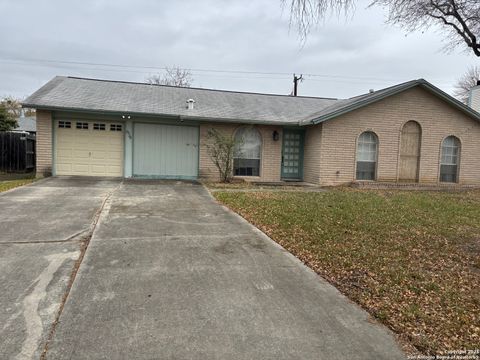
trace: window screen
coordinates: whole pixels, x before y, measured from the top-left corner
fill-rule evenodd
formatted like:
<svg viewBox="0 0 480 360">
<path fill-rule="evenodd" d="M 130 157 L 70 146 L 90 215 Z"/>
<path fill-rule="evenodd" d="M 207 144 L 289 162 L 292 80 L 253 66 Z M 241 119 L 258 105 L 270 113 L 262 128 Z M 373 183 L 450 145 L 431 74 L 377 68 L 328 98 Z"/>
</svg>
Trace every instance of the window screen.
<svg viewBox="0 0 480 360">
<path fill-rule="evenodd" d="M 365 132 L 360 135 L 358 140 L 357 149 L 357 155 L 356 178 L 358 180 L 375 180 L 376 176 L 377 153 L 378 149 L 378 139 L 376 134 L 372 132 Z"/>
<path fill-rule="evenodd" d="M 261 144 L 262 142 L 260 133 L 254 127 L 242 127 L 237 130 L 235 134 L 235 140 L 237 144 L 234 153 L 234 176 L 260 176 Z"/>
<path fill-rule="evenodd" d="M 440 175 L 440 182 L 452 182 L 454 183 L 458 181 L 458 168 L 460 153 L 460 140 L 454 136 L 449 136 L 443 140 L 442 145 L 441 152 Z"/>
</svg>

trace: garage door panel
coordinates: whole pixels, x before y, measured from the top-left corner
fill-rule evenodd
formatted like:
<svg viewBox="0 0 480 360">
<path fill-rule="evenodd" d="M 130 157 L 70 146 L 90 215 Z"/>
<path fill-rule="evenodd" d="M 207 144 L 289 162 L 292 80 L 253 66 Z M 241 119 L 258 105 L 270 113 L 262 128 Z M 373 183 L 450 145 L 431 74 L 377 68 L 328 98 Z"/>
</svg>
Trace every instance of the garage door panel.
<svg viewBox="0 0 480 360">
<path fill-rule="evenodd" d="M 71 156 L 76 157 L 74 158 L 84 159 L 88 159 L 89 157 L 89 151 L 82 149 L 76 149 L 72 151 L 70 151 Z"/>
<path fill-rule="evenodd" d="M 72 164 L 70 163 L 57 163 L 57 171 L 64 172 L 71 172 L 72 170 Z"/>
<path fill-rule="evenodd" d="M 152 176 L 182 178 L 193 178 L 197 177 L 198 171 L 198 128 L 189 126 L 180 126 L 156 124 L 140 124 L 136 123 L 134 130 L 134 175 L 143 176 Z"/>
<path fill-rule="evenodd" d="M 123 176 L 123 131 L 93 130 L 93 122 L 89 122 L 89 130 L 83 129 L 77 129 L 73 127 L 69 129 L 57 127 L 55 147 L 56 151 L 56 174 L 61 175 L 121 176 Z M 107 125 L 106 129 L 111 129 Z"/>
<path fill-rule="evenodd" d="M 74 174 L 79 174 L 88 173 L 89 169 L 89 165 L 87 164 L 74 164 L 72 167 L 72 172 L 73 170 Z"/>
</svg>

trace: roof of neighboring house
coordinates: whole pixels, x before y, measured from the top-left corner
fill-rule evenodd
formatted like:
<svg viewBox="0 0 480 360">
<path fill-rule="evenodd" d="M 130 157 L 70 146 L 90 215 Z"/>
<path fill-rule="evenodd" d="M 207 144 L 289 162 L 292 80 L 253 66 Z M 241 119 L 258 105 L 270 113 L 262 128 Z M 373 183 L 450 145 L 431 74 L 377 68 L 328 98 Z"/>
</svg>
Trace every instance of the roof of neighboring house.
<svg viewBox="0 0 480 360">
<path fill-rule="evenodd" d="M 17 131 L 36 132 L 36 117 L 34 116 L 30 116 L 26 117 L 20 117 L 16 119 L 19 126 L 14 129 Z"/>
<path fill-rule="evenodd" d="M 347 99 L 323 98 L 266 94 L 170 86 L 128 82 L 57 76 L 25 100 L 22 106 L 42 109 L 93 112 L 102 112 L 116 114 L 167 116 L 179 117 L 188 120 L 199 120 L 269 124 L 300 125 L 316 124 L 339 116 L 414 87 L 419 86 L 447 102 L 462 112 L 480 122 L 480 114 L 423 79 L 413 80 L 383 89 Z M 193 109 L 187 109 L 187 99 L 195 100 Z"/>
<path fill-rule="evenodd" d="M 464 113 L 480 121 L 480 113 L 477 112 L 435 86 L 423 79 L 419 79 L 410 81 L 358 96 L 347 99 L 339 100 L 333 104 L 322 109 L 315 113 L 308 116 L 301 121 L 299 125 L 317 124 L 326 121 L 355 110 L 386 98 L 417 86 L 421 87 L 440 98 L 444 100 Z"/>
<path fill-rule="evenodd" d="M 270 124 L 289 124 L 296 125 L 307 116 L 337 101 L 337 99 L 308 97 L 301 97 L 203 89 L 115 81 L 111 81 L 57 76 L 25 100 L 23 105 L 27 107 L 61 110 L 94 111 L 127 114 L 137 114 L 161 116 L 179 116 L 186 119 L 199 120 L 210 120 Z M 194 109 L 187 109 L 187 99 L 194 99 Z"/>
</svg>

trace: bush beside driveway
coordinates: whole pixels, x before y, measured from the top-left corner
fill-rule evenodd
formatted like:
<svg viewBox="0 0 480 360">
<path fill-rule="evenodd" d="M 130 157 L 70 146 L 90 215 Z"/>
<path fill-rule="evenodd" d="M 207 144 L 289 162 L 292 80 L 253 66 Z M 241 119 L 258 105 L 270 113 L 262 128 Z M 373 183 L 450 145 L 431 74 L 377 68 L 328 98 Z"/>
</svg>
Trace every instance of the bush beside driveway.
<svg viewBox="0 0 480 360">
<path fill-rule="evenodd" d="M 254 224 L 338 288 L 342 292 L 362 306 L 422 352 L 432 354 L 447 350 L 480 348 L 480 191 L 450 192 L 367 191 L 348 189 L 337 189 L 326 192 L 213 192 L 216 198 Z"/>
</svg>

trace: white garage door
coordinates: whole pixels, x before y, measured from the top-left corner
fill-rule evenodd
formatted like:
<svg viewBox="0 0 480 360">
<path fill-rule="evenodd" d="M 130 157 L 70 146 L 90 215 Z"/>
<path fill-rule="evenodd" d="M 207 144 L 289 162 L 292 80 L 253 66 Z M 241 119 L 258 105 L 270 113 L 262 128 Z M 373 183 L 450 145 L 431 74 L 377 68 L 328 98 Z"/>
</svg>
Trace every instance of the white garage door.
<svg viewBox="0 0 480 360">
<path fill-rule="evenodd" d="M 198 127 L 139 123 L 134 123 L 133 170 L 134 176 L 186 179 L 193 179 L 197 177 L 198 173 Z"/>
<path fill-rule="evenodd" d="M 57 175 L 75 175 L 98 176 L 123 176 L 123 124 L 109 123 L 98 121 L 56 121 L 55 163 Z"/>
</svg>

